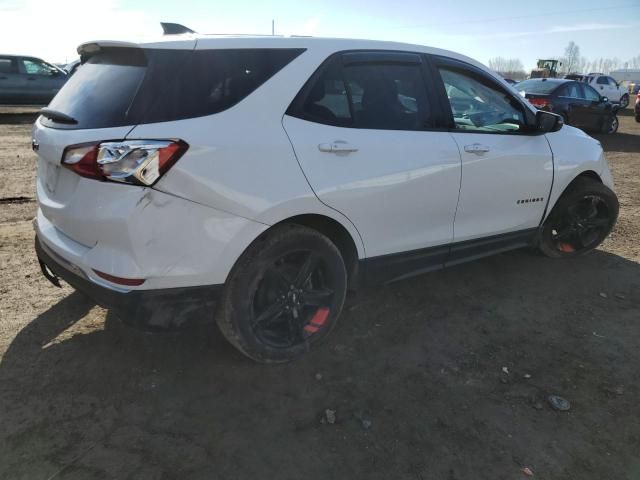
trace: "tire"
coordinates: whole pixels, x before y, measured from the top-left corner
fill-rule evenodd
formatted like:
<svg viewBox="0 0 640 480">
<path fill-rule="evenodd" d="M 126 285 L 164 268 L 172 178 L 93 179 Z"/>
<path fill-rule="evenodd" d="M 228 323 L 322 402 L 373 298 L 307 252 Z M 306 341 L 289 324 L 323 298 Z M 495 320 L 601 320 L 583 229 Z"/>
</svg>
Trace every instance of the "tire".
<svg viewBox="0 0 640 480">
<path fill-rule="evenodd" d="M 628 94 L 624 94 L 620 99 L 620 109 L 625 109 L 629 104 L 629 96 Z"/>
<path fill-rule="evenodd" d="M 590 178 L 577 178 L 562 195 L 545 221 L 540 232 L 538 246 L 544 255 L 554 258 L 565 258 L 583 255 L 592 251 L 599 246 L 612 230 L 618 217 L 619 209 L 618 199 L 613 191 L 598 181 Z"/>
<path fill-rule="evenodd" d="M 601 133 L 608 134 L 613 134 L 617 132 L 619 125 L 619 121 L 617 115 L 613 114 L 609 119 L 603 121 L 603 125 L 602 128 Z"/>
<path fill-rule="evenodd" d="M 347 289 L 347 270 L 339 250 L 328 238 L 313 229 L 293 224 L 284 224 L 272 228 L 252 243 L 238 260 L 229 275 L 216 315 L 217 324 L 228 341 L 249 358 L 262 363 L 278 363 L 290 361 L 307 352 L 329 334 L 336 324 L 344 303 Z"/>
</svg>

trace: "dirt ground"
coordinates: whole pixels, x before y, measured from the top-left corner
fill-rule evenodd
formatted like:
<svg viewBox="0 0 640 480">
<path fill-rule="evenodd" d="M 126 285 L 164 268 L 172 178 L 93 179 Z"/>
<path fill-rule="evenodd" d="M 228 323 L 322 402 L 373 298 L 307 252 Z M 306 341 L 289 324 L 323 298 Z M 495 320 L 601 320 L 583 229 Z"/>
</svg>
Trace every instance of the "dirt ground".
<svg viewBox="0 0 640 480">
<path fill-rule="evenodd" d="M 184 332 L 148 335 L 122 326 L 115 317 L 67 287 L 56 289 L 41 276 L 33 251 L 34 181 L 35 156 L 30 152 L 30 125 L 34 115 L 13 110 L 0 115 L 0 424 L 0 479 L 416 479 L 525 479 L 524 466 L 540 479 L 640 479 L 640 129 L 629 109 L 621 114 L 620 134 L 600 137 L 612 167 L 621 203 L 621 216 L 615 231 L 600 250 L 584 258 L 558 262 L 520 250 L 377 289 L 365 290 L 350 298 L 339 327 L 325 345 L 294 364 L 268 367 L 250 362 L 228 345 L 213 325 L 195 325 Z M 569 412 L 553 411 L 546 399 L 552 393 L 571 401 Z M 321 422 L 327 408 L 336 412 L 336 423 Z"/>
</svg>

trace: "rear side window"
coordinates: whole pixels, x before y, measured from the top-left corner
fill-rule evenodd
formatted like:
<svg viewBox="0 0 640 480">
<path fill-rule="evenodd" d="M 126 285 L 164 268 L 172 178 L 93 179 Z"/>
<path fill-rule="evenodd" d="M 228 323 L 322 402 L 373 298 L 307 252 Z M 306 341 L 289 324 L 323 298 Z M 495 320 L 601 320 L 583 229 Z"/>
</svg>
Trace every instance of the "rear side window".
<svg viewBox="0 0 640 480">
<path fill-rule="evenodd" d="M 412 64 L 373 62 L 365 62 L 342 65 L 341 56 L 336 56 L 321 68 L 320 72 L 306 85 L 293 102 L 287 113 L 306 120 L 335 126 L 368 129 L 393 130 L 423 130 L 432 126 L 431 110 L 429 106 L 425 84 L 420 64 Z"/>
<path fill-rule="evenodd" d="M 574 98 L 584 98 L 584 95 L 582 94 L 581 85 L 572 81 L 571 83 L 566 84 L 559 89 L 558 96 Z"/>
<path fill-rule="evenodd" d="M 245 98 L 301 53 L 304 49 L 254 49 L 204 50 L 200 51 L 116 48 L 102 50 L 91 57 L 69 80 L 49 105 L 50 109 L 57 110 L 77 120 L 78 124 L 69 126 L 57 124 L 49 119 L 43 119 L 44 124 L 60 128 L 100 128 L 170 121 L 209 115 L 226 110 Z"/>
<path fill-rule="evenodd" d="M 596 83 L 599 84 L 603 85 L 607 85 L 608 84 L 608 80 L 607 77 L 602 76 L 598 78 Z"/>
</svg>

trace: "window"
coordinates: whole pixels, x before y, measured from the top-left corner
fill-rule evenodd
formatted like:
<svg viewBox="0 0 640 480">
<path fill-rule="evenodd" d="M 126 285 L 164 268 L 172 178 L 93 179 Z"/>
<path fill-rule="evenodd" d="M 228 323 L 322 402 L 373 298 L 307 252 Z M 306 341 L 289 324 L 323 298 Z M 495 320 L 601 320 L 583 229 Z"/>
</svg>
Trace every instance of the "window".
<svg viewBox="0 0 640 480">
<path fill-rule="evenodd" d="M 560 83 L 556 81 L 545 79 L 531 79 L 520 82 L 514 86 L 515 89 L 521 92 L 537 94 L 548 94 L 555 90 Z"/>
<path fill-rule="evenodd" d="M 42 75 L 51 76 L 60 72 L 56 68 L 43 62 L 31 59 L 23 59 L 22 62 L 25 70 L 27 74 L 32 75 Z"/>
<path fill-rule="evenodd" d="M 352 120 L 348 97 L 342 73 L 342 68 L 338 62 L 332 62 L 317 79 L 309 91 L 303 106 L 304 116 L 309 120 L 325 124 L 340 126 L 352 126 Z"/>
<path fill-rule="evenodd" d="M 581 89 L 581 85 L 574 82 L 572 82 L 562 86 L 558 94 L 559 96 L 573 98 L 584 98 L 584 96 Z"/>
<path fill-rule="evenodd" d="M 425 83 L 419 63 L 402 63 L 366 61 L 343 65 L 340 57 L 336 57 L 327 65 L 319 76 L 303 89 L 288 111 L 291 115 L 319 123 L 352 128 L 391 130 L 423 130 L 433 125 L 431 111 L 429 107 Z"/>
<path fill-rule="evenodd" d="M 591 87 L 587 85 L 584 85 L 584 90 L 585 98 L 590 101 L 600 101 L 600 96 L 596 90 Z"/>
<path fill-rule="evenodd" d="M 0 57 L 0 74 L 18 73 L 17 64 L 16 59 L 9 57 Z"/>
<path fill-rule="evenodd" d="M 617 88 L 618 86 L 617 82 L 612 78 L 611 77 L 607 77 L 607 78 L 609 85 Z"/>
<path fill-rule="evenodd" d="M 178 50 L 123 48 L 104 48 L 87 60 L 66 83 L 51 103 L 50 108 L 63 112 L 78 121 L 78 125 L 63 128 L 99 128 L 170 121 L 209 115 L 226 110 L 244 99 L 305 50 L 289 49 Z M 49 119 L 43 119 L 44 124 L 62 127 Z"/>
<path fill-rule="evenodd" d="M 511 95 L 489 80 L 465 71 L 447 67 L 440 67 L 439 69 L 451 108 L 456 129 L 467 131 L 480 131 L 492 133 L 510 133 L 524 130 L 526 126 L 523 108 Z"/>
<path fill-rule="evenodd" d="M 606 85 L 608 84 L 608 80 L 607 77 L 602 76 L 598 77 L 598 78 L 596 83 L 602 85 Z"/>
</svg>

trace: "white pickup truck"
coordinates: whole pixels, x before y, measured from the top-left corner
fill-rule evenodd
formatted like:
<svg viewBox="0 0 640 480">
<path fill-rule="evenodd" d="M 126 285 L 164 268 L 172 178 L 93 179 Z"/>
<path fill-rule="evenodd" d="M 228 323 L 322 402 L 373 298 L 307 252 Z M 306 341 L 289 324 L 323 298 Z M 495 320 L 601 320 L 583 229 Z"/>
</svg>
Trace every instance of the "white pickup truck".
<svg viewBox="0 0 640 480">
<path fill-rule="evenodd" d="M 588 74 L 570 74 L 565 76 L 565 78 L 573 80 L 582 81 L 589 84 L 599 92 L 601 96 L 608 98 L 610 102 L 620 104 L 620 108 L 625 109 L 629 103 L 629 97 L 628 90 L 617 82 L 610 76 L 599 73 L 590 73 Z"/>
</svg>

